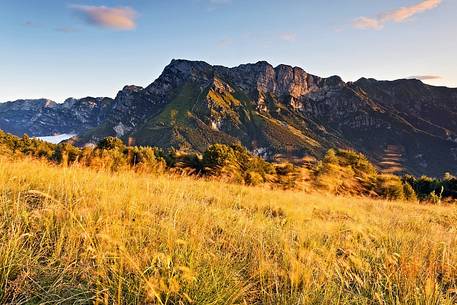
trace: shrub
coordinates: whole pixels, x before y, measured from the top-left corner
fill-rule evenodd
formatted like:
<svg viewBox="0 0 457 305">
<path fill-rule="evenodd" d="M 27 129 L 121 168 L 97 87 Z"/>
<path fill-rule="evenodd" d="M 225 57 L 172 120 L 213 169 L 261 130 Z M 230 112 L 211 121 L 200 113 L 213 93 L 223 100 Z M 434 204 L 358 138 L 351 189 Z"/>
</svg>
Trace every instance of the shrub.
<svg viewBox="0 0 457 305">
<path fill-rule="evenodd" d="M 337 164 L 331 163 L 323 163 L 318 170 L 315 179 L 315 185 L 319 188 L 321 188 L 335 194 L 354 194 L 360 191 L 360 190 L 355 179 L 355 174 L 353 170 L 349 165 L 344 167 Z"/>
<path fill-rule="evenodd" d="M 236 163 L 234 151 L 229 146 L 221 144 L 214 144 L 209 147 L 203 154 L 203 158 L 202 160 L 203 164 L 207 170 L 213 173 L 221 171 L 223 167 L 230 166 L 239 166 Z"/>
<path fill-rule="evenodd" d="M 216 175 L 228 178 L 234 181 L 244 182 L 249 184 L 256 183 L 260 181 L 267 181 L 266 176 L 276 174 L 275 168 L 273 165 L 252 154 L 245 148 L 240 145 L 234 145 L 230 146 L 222 144 L 213 144 L 203 154 L 201 162 L 204 174 L 211 175 Z"/>
<path fill-rule="evenodd" d="M 339 161 L 336 155 L 336 151 L 333 149 L 329 149 L 324 157 L 323 161 L 321 162 L 328 164 L 339 164 Z"/>
<path fill-rule="evenodd" d="M 275 170 L 276 174 L 282 176 L 286 176 L 290 174 L 293 174 L 295 170 L 293 164 L 289 163 L 281 163 L 283 164 L 278 164 L 275 168 Z"/>
<path fill-rule="evenodd" d="M 110 150 L 119 149 L 119 150 L 124 148 L 124 144 L 122 140 L 118 138 L 114 137 L 107 137 L 103 139 L 97 144 L 97 148 L 100 149 Z"/>
<path fill-rule="evenodd" d="M 340 149 L 336 151 L 336 155 L 338 162 L 339 166 L 351 166 L 358 175 L 362 174 L 369 175 L 376 175 L 377 171 L 373 164 L 362 154 L 351 150 L 344 150 Z"/>
<path fill-rule="evenodd" d="M 428 201 L 434 204 L 438 204 L 442 202 L 441 201 L 443 197 L 444 187 L 442 186 L 440 191 L 438 192 L 435 190 L 430 193 L 427 199 L 428 199 Z"/>
<path fill-rule="evenodd" d="M 402 182 L 399 177 L 394 175 L 382 174 L 377 177 L 376 192 L 380 196 L 389 200 L 400 200 L 405 199 L 404 192 L 404 187 Z"/>
<path fill-rule="evenodd" d="M 205 165 L 204 165 L 202 156 L 198 154 L 186 154 L 186 153 L 181 155 L 176 153 L 175 158 L 174 167 L 175 167 L 181 171 L 181 172 L 189 174 L 195 174 L 200 175 L 204 173 L 205 169 Z"/>
<path fill-rule="evenodd" d="M 417 199 L 416 193 L 415 192 L 413 188 L 409 183 L 405 182 L 404 184 L 403 182 L 403 189 L 404 199 L 408 201 L 416 201 Z"/>
<path fill-rule="evenodd" d="M 52 155 L 52 159 L 58 163 L 66 166 L 67 165 L 77 162 L 79 158 L 80 154 L 80 149 L 79 149 L 68 143 L 62 143 L 57 145 Z"/>
<path fill-rule="evenodd" d="M 259 185 L 265 182 L 262 176 L 262 175 L 257 172 L 252 171 L 248 171 L 250 172 L 247 172 L 244 178 L 246 184 L 254 186 Z"/>
<path fill-rule="evenodd" d="M 375 168 L 364 155 L 350 150 L 334 149 L 330 149 L 321 162 L 319 162 L 315 170 L 315 183 L 317 187 L 323 188 L 333 193 L 340 194 L 353 194 L 366 195 L 371 194 L 376 186 L 376 177 L 377 173 Z"/>
<path fill-rule="evenodd" d="M 450 197 L 456 199 L 457 199 L 457 178 L 449 173 L 446 173 L 443 179 L 443 184 L 442 182 L 444 189 L 443 196 L 446 197 Z"/>
</svg>

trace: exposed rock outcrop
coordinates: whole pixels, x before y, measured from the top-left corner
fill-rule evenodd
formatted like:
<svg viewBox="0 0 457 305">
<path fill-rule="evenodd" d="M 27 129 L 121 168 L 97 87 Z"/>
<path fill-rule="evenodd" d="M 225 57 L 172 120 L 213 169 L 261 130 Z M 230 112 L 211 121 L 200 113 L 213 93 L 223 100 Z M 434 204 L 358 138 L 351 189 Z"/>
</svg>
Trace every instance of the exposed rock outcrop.
<svg viewBox="0 0 457 305">
<path fill-rule="evenodd" d="M 305 156 L 321 157 L 329 147 L 351 148 L 364 152 L 372 160 L 381 164 L 389 147 L 402 147 L 401 165 L 396 163 L 397 168 L 417 174 L 441 175 L 446 170 L 457 172 L 457 89 L 430 86 L 416 80 L 380 81 L 365 79 L 347 83 L 337 76 L 323 78 L 307 73 L 302 68 L 283 65 L 275 67 L 266 62 L 242 65 L 232 68 L 213 66 L 201 61 L 173 60 L 164 70 L 160 77 L 146 88 L 127 86 L 117 94 L 116 99 L 102 98 L 68 99 L 61 105 L 48 100 L 20 101 L 0 104 L 0 128 L 16 134 L 28 133 L 34 136 L 50 135 L 56 133 L 79 133 L 78 144 L 94 142 L 106 136 L 117 136 L 126 139 L 134 137 L 136 144 L 196 150 L 202 150 L 212 143 L 241 143 L 253 151 L 261 152 L 264 157 L 273 158 L 277 157 L 295 159 Z"/>
</svg>

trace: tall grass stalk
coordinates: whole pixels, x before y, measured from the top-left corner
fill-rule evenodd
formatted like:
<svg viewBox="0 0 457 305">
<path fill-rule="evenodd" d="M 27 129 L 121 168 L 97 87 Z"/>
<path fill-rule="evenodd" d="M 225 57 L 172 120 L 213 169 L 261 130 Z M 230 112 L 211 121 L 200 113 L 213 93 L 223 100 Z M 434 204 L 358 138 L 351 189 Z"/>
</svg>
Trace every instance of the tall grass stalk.
<svg viewBox="0 0 457 305">
<path fill-rule="evenodd" d="M 116 174 L 75 167 L 63 168 L 32 160 L 11 161 L 0 159 L 0 303 L 7 304 L 381 304 L 456 304 L 457 298 L 457 209 L 451 206 L 427 206 L 402 202 L 393 202 L 247 187 L 182 177 L 124 172 Z"/>
</svg>

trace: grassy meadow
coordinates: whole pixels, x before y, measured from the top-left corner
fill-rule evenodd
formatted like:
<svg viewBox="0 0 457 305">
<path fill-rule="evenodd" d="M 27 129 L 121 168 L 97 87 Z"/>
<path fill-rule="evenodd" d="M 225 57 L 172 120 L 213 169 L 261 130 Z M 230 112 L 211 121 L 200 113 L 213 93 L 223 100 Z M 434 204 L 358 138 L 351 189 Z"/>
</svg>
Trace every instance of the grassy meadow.
<svg viewBox="0 0 457 305">
<path fill-rule="evenodd" d="M 457 207 L 451 206 L 387 201 L 267 189 L 263 187 L 250 187 L 194 178 L 126 172 L 114 173 L 81 167 L 61 167 L 30 159 L 12 161 L 0 158 L 0 303 L 5 304 L 310 304 L 457 304 Z"/>
</svg>

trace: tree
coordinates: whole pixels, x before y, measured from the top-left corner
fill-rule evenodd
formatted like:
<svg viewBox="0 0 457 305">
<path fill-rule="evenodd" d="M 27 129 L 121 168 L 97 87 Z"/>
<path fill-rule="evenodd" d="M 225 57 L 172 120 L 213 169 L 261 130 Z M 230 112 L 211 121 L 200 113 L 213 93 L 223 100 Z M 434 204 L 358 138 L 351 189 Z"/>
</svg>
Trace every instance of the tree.
<svg viewBox="0 0 457 305">
<path fill-rule="evenodd" d="M 237 166 L 238 165 L 236 161 L 234 150 L 229 146 L 222 144 L 214 144 L 209 146 L 207 150 L 203 153 L 203 157 L 202 161 L 204 166 L 208 170 L 212 172 L 214 171 L 219 172 L 224 168 L 222 167 L 231 166 Z"/>
<path fill-rule="evenodd" d="M 125 148 L 124 144 L 122 140 L 116 137 L 107 137 L 103 139 L 97 144 L 97 149 L 114 150 L 121 150 Z"/>
</svg>

